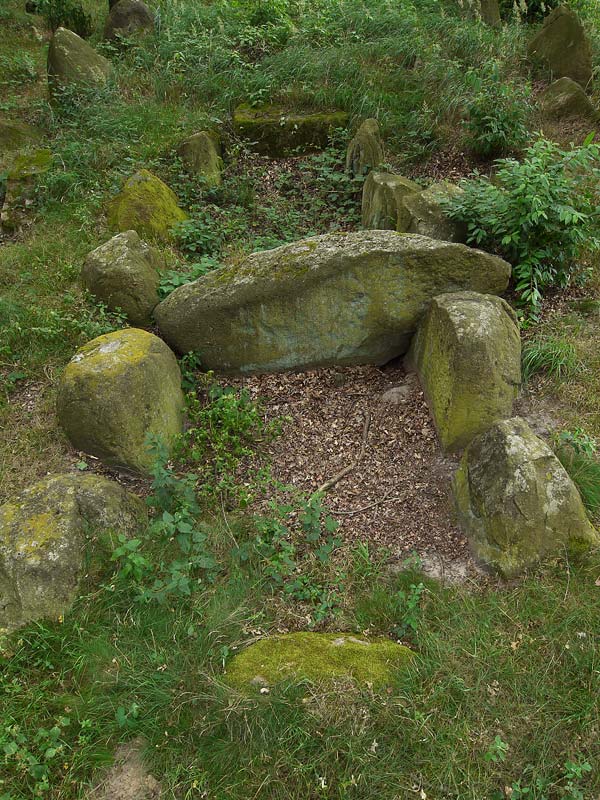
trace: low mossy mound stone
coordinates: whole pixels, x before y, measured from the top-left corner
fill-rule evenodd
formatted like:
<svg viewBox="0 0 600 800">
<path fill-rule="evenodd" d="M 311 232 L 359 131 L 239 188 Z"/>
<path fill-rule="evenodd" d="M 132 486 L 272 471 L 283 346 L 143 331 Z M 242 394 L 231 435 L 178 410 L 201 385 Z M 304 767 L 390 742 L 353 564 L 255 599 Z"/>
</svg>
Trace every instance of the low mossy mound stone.
<svg viewBox="0 0 600 800">
<path fill-rule="evenodd" d="M 553 120 L 576 117 L 596 122 L 600 116 L 582 87 L 570 78 L 564 77 L 552 83 L 543 93 L 540 98 L 540 107 L 543 115 L 546 119 Z"/>
<path fill-rule="evenodd" d="M 535 435 L 525 420 L 517 418 L 495 422 L 490 429 L 476 437 L 465 451 L 454 481 L 454 492 L 460 521 L 469 538 L 475 554 L 481 561 L 508 579 L 550 557 L 564 555 L 576 556 L 599 544 L 600 538 L 588 519 L 578 490 L 560 462 L 546 443 Z"/>
<path fill-rule="evenodd" d="M 208 131 L 200 131 L 181 143 L 177 151 L 185 169 L 191 175 L 200 177 L 207 187 L 215 187 L 220 185 L 222 181 L 222 163 L 220 138 L 216 133 Z"/>
<path fill-rule="evenodd" d="M 66 88 L 103 88 L 112 76 L 112 67 L 109 61 L 98 53 L 86 42 L 75 33 L 65 28 L 58 28 L 52 37 L 48 52 L 47 68 L 49 88 L 52 94 Z"/>
<path fill-rule="evenodd" d="M 447 451 L 461 450 L 478 434 L 488 429 L 494 421 L 511 416 L 514 402 L 521 384 L 521 344 L 517 317 L 509 305 L 499 297 L 471 292 L 448 293 L 434 298 L 413 340 L 407 361 L 417 371 L 443 448 Z"/>
<path fill-rule="evenodd" d="M 38 129 L 19 120 L 14 120 L 0 119 L 0 170 L 6 169 L 14 158 L 14 154 L 18 151 L 26 149 L 34 145 L 38 144 L 42 137 L 42 132 Z"/>
<path fill-rule="evenodd" d="M 529 44 L 527 51 L 530 60 L 540 63 L 551 72 L 554 78 L 569 77 L 584 88 L 588 87 L 592 79 L 592 62 L 590 42 L 576 13 L 564 4 L 551 11 L 544 21 L 543 26 Z"/>
<path fill-rule="evenodd" d="M 176 195 L 164 182 L 147 170 L 142 169 L 128 179 L 120 193 L 110 201 L 108 208 L 108 221 L 110 228 L 123 232 L 134 229 L 142 239 L 168 241 L 172 238 L 172 229 L 179 223 L 188 219 L 187 214 L 179 207 Z"/>
<path fill-rule="evenodd" d="M 255 151 L 261 154 L 277 157 L 323 149 L 328 145 L 332 131 L 348 126 L 349 115 L 344 112 L 324 112 L 302 113 L 289 111 L 281 107 L 271 105 L 258 107 L 242 104 L 235 109 L 233 119 L 235 133 L 242 139 L 248 142 Z"/>
<path fill-rule="evenodd" d="M 371 171 L 364 182 L 362 197 L 362 226 L 367 229 L 390 230 L 403 229 L 408 223 L 399 222 L 399 216 L 408 215 L 402 200 L 408 195 L 421 192 L 423 188 L 414 182 L 401 176 L 385 172 Z"/>
<path fill-rule="evenodd" d="M 67 611 L 76 597 L 85 577 L 89 581 L 107 565 L 118 534 L 135 535 L 147 522 L 147 512 L 143 502 L 118 484 L 105 478 L 93 475 L 64 474 L 51 476 L 27 489 L 12 501 L 0 507 L 0 629 L 10 630 L 40 618 L 57 618 Z"/>
<path fill-rule="evenodd" d="M 417 193 L 410 193 L 402 199 L 403 209 L 398 217 L 398 231 L 420 234 L 435 239 L 454 242 L 465 242 L 467 237 L 467 229 L 464 223 L 450 219 L 444 207 L 444 202 L 462 192 L 461 188 L 447 181 L 443 181 Z"/>
<path fill-rule="evenodd" d="M 9 231 L 14 230 L 19 227 L 20 216 L 22 211 L 34 201 L 36 183 L 40 176 L 52 169 L 53 157 L 51 151 L 47 149 L 41 149 L 25 154 L 19 154 L 14 160 L 9 168 L 4 199 L 0 216 L 0 223 L 3 229 Z"/>
<path fill-rule="evenodd" d="M 353 138 L 348 145 L 346 159 L 346 172 L 351 178 L 365 176 L 372 170 L 378 167 L 384 160 L 384 151 L 378 123 L 376 119 L 371 118 L 364 121 Z"/>
<path fill-rule="evenodd" d="M 59 382 L 57 404 L 59 422 L 74 447 L 99 458 L 108 465 L 148 475 L 154 459 L 147 446 L 149 436 L 160 437 L 168 448 L 182 431 L 184 402 L 179 366 L 173 353 L 161 339 L 143 330 L 130 328 L 98 337 L 80 348 L 67 366 Z"/>
<path fill-rule="evenodd" d="M 121 38 L 128 38 L 145 34 L 154 30 L 154 16 L 146 4 L 141 0 L 119 0 L 112 5 L 104 27 L 104 39 L 111 41 Z"/>
<path fill-rule="evenodd" d="M 227 682 L 240 689 L 250 692 L 275 685 L 279 682 L 293 680 L 320 683 L 338 680 L 352 680 L 360 685 L 367 685 L 380 689 L 393 683 L 399 671 L 405 668 L 411 661 L 413 654 L 409 648 L 384 638 L 369 639 L 349 633 L 325 633 L 299 632 L 263 639 L 252 645 L 231 660 L 227 668 Z"/>
<path fill-rule="evenodd" d="M 173 291 L 155 310 L 155 318 L 166 341 L 179 352 L 199 351 L 205 368 L 234 373 L 266 372 L 309 368 L 319 366 L 382 363 L 405 352 L 428 302 L 439 293 L 466 289 L 499 294 L 507 288 L 511 267 L 503 260 L 466 246 L 383 230 L 322 235 L 251 255 L 238 264 L 223 267 Z"/>
<path fill-rule="evenodd" d="M 136 231 L 126 231 L 115 236 L 89 254 L 86 259 L 82 272 L 82 281 L 86 288 L 112 310 L 119 309 L 124 312 L 132 325 L 151 325 L 153 310 L 159 301 L 158 291 L 160 279 L 158 270 L 164 265 L 159 252 L 141 240 Z"/>
</svg>

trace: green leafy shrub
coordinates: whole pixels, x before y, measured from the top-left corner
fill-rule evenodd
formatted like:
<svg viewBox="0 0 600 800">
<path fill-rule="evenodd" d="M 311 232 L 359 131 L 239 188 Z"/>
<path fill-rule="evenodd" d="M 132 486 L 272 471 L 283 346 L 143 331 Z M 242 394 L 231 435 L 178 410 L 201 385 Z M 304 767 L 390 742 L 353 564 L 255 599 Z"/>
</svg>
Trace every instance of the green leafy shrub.
<svg viewBox="0 0 600 800">
<path fill-rule="evenodd" d="M 550 337 L 538 337 L 528 341 L 524 344 L 522 352 L 522 376 L 525 384 L 537 373 L 543 372 L 549 376 L 560 380 L 571 375 L 577 370 L 579 363 L 574 345 L 566 339 L 554 336 Z"/>
<path fill-rule="evenodd" d="M 215 259 L 208 256 L 204 256 L 196 263 L 192 264 L 186 269 L 175 269 L 160 271 L 159 295 L 162 300 L 177 288 L 181 286 L 196 280 L 211 271 L 219 267 L 219 262 Z"/>
<path fill-rule="evenodd" d="M 81 4 L 76 0 L 36 0 L 37 12 L 43 17 L 45 22 L 50 29 L 54 31 L 59 27 L 64 27 L 73 31 L 82 38 L 86 38 L 90 36 L 92 32 L 92 21 L 90 15 L 86 13 Z"/>
</svg>

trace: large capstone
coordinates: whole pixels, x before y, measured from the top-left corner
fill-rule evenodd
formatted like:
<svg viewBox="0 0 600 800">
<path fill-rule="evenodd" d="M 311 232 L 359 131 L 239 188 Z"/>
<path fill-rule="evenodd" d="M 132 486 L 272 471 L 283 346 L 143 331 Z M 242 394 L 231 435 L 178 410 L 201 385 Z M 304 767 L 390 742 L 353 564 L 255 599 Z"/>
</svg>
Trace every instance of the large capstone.
<svg viewBox="0 0 600 800">
<path fill-rule="evenodd" d="M 99 458 L 108 465 L 140 473 L 149 473 L 154 459 L 147 445 L 150 437 L 159 437 L 168 448 L 182 430 L 184 401 L 179 366 L 174 355 L 161 339 L 143 330 L 130 328 L 101 336 L 84 345 L 69 362 L 59 382 L 57 407 L 60 424 L 74 447 Z"/>
<path fill-rule="evenodd" d="M 494 421 L 511 416 L 514 401 L 519 391 L 521 380 L 521 347 L 518 323 L 515 313 L 505 301 L 499 297 L 468 292 L 443 294 L 432 301 L 412 343 L 408 361 L 417 370 L 443 449 L 454 452 L 463 448 L 478 434 L 486 430 Z"/>
<path fill-rule="evenodd" d="M 555 78 L 568 77 L 587 89 L 592 79 L 592 63 L 590 42 L 576 13 L 566 6 L 562 5 L 553 10 L 546 18 L 541 29 L 528 45 L 528 56 L 532 61 L 541 63 Z"/>
<path fill-rule="evenodd" d="M 463 190 L 447 181 L 443 181 L 417 193 L 410 193 L 404 196 L 402 200 L 403 207 L 398 216 L 397 225 L 397 230 L 418 234 L 440 240 L 456 242 L 465 242 L 467 237 L 467 229 L 464 223 L 451 219 L 444 204 L 453 198 L 461 194 Z"/>
<path fill-rule="evenodd" d="M 540 106 L 544 118 L 551 120 L 557 120 L 565 118 L 579 118 L 597 121 L 600 116 L 583 88 L 569 77 L 563 77 L 553 82 L 542 94 L 540 98 Z"/>
<path fill-rule="evenodd" d="M 410 222 L 410 218 L 402 200 L 408 195 L 421 192 L 423 188 L 414 182 L 402 176 L 380 171 L 371 171 L 364 182 L 362 197 L 362 226 L 367 229 L 390 230 L 405 230 Z"/>
<path fill-rule="evenodd" d="M 146 4 L 141 0 L 118 0 L 111 8 L 105 24 L 104 33 L 104 38 L 110 41 L 122 38 L 128 38 L 150 32 L 154 27 L 154 16 Z"/>
<path fill-rule="evenodd" d="M 239 264 L 223 267 L 175 291 L 155 309 L 155 318 L 167 342 L 180 352 L 198 351 L 206 368 L 235 373 L 269 372 L 331 365 L 380 364 L 405 352 L 429 301 L 438 294 L 466 289 L 499 294 L 507 288 L 511 267 L 500 258 L 460 245 L 383 230 L 323 235 L 251 255 Z"/>
<path fill-rule="evenodd" d="M 58 28 L 51 40 L 48 52 L 47 66 L 49 87 L 52 93 L 67 88 L 100 88 L 106 85 L 112 73 L 112 68 L 110 62 L 98 53 L 86 42 L 75 33 L 65 28 Z"/>
<path fill-rule="evenodd" d="M 158 291 L 160 278 L 158 271 L 164 264 L 159 252 L 141 240 L 136 232 L 132 230 L 117 235 L 93 251 L 87 256 L 82 272 L 82 280 L 86 288 L 112 310 L 120 309 L 132 324 L 145 326 L 150 324 L 152 311 L 159 301 Z"/>
<path fill-rule="evenodd" d="M 372 118 L 364 121 L 348 145 L 346 157 L 346 173 L 351 177 L 364 177 L 373 169 L 377 168 L 384 160 L 384 151 L 377 120 Z"/>
<path fill-rule="evenodd" d="M 85 578 L 89 581 L 105 567 L 119 534 L 134 535 L 148 522 L 144 502 L 114 482 L 100 476 L 65 474 L 49 477 L 22 492 L 18 497 L 0 507 L 0 629 L 12 629 L 39 618 L 57 618 L 65 613 L 76 598 Z"/>
<path fill-rule="evenodd" d="M 475 554 L 482 562 L 508 578 L 516 576 L 528 568 L 552 556 L 580 554 L 600 542 L 598 535 L 588 519 L 581 499 L 576 487 L 560 462 L 545 442 L 538 438 L 522 418 L 515 418 L 497 422 L 487 431 L 474 439 L 465 452 L 454 481 L 454 491 L 460 521 L 469 538 Z"/>
</svg>

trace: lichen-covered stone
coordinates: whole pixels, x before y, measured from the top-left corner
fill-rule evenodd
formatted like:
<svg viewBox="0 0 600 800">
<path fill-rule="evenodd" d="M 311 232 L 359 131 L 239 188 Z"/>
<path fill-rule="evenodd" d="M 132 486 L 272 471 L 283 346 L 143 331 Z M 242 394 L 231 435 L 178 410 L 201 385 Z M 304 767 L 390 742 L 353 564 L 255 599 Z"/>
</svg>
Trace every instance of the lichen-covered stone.
<svg viewBox="0 0 600 800">
<path fill-rule="evenodd" d="M 570 78 L 564 77 L 553 82 L 542 94 L 540 98 L 540 107 L 543 115 L 546 119 L 553 120 L 575 117 L 597 121 L 599 116 L 591 101 L 581 86 Z"/>
<path fill-rule="evenodd" d="M 12 501 L 0 507 L 0 629 L 13 629 L 33 620 L 58 617 L 67 611 L 77 595 L 84 577 L 89 578 L 105 564 L 118 534 L 133 535 L 148 522 L 144 502 L 114 482 L 100 476 L 65 474 L 51 476 L 27 489 Z"/>
<path fill-rule="evenodd" d="M 159 252 L 143 242 L 134 230 L 118 234 L 89 254 L 86 259 L 82 272 L 82 281 L 86 288 L 111 309 L 121 309 L 132 324 L 145 326 L 150 324 L 152 312 L 159 301 L 158 291 L 160 280 L 158 271 L 163 265 Z"/>
<path fill-rule="evenodd" d="M 130 328 L 98 337 L 80 348 L 67 366 L 59 382 L 57 404 L 59 422 L 74 447 L 99 458 L 108 465 L 140 473 L 149 473 L 153 460 L 147 446 L 147 435 L 159 436 L 168 448 L 182 430 L 184 401 L 179 366 L 174 355 L 161 339 L 143 330 Z"/>
<path fill-rule="evenodd" d="M 47 149 L 40 149 L 31 153 L 18 155 L 14 160 L 8 171 L 5 196 L 0 215 L 0 223 L 3 229 L 8 231 L 16 229 L 19 225 L 21 211 L 33 202 L 35 194 L 35 187 L 38 178 L 52 167 L 53 159 L 51 151 Z"/>
<path fill-rule="evenodd" d="M 254 108 L 244 103 L 235 109 L 233 117 L 234 130 L 239 137 L 248 142 L 256 152 L 275 157 L 289 155 L 298 152 L 304 153 L 322 149 L 327 146 L 331 133 L 334 129 L 347 127 L 349 116 L 346 112 L 326 112 L 302 113 L 289 111 L 281 107 L 271 105 Z"/>
<path fill-rule="evenodd" d="M 110 201 L 108 208 L 108 222 L 111 229 L 121 231 L 135 230 L 140 237 L 151 240 L 170 241 L 174 226 L 188 218 L 186 213 L 179 207 L 176 195 L 164 182 L 147 170 L 142 169 L 127 180 L 121 192 Z"/>
<path fill-rule="evenodd" d="M 214 132 L 206 131 L 200 131 L 182 142 L 177 151 L 187 172 L 192 175 L 200 177 L 208 187 L 220 186 L 222 180 L 221 174 L 222 166 L 220 137 Z"/>
<path fill-rule="evenodd" d="M 86 42 L 75 33 L 64 28 L 58 28 L 51 40 L 48 52 L 47 68 L 49 89 L 53 93 L 61 89 L 77 87 L 92 88 L 101 88 L 106 85 L 112 74 L 112 67 L 109 61 L 98 53 Z"/>
<path fill-rule="evenodd" d="M 119 0 L 112 5 L 104 27 L 104 36 L 106 40 L 112 41 L 120 37 L 128 38 L 134 36 L 138 36 L 154 30 L 154 16 L 143 0 Z"/>
<path fill-rule="evenodd" d="M 546 18 L 541 29 L 529 44 L 527 52 L 530 60 L 543 64 L 555 78 L 568 77 L 585 88 L 592 82 L 592 63 L 590 42 L 576 13 L 564 4 L 552 10 Z"/>
<path fill-rule="evenodd" d="M 351 178 L 365 176 L 372 170 L 378 167 L 384 160 L 384 151 L 377 120 L 372 118 L 364 121 L 348 145 L 346 159 L 346 172 Z"/>
<path fill-rule="evenodd" d="M 384 638 L 371 639 L 349 633 L 325 633 L 299 632 L 263 639 L 250 646 L 232 659 L 228 665 L 226 679 L 230 684 L 246 692 L 257 691 L 261 688 L 273 686 L 282 681 L 296 680 L 320 683 L 338 680 L 352 680 L 359 685 L 369 685 L 379 689 L 393 683 L 398 673 L 410 663 L 413 655 L 411 649 Z"/>
<path fill-rule="evenodd" d="M 444 181 L 420 192 L 406 195 L 402 200 L 403 210 L 398 217 L 398 231 L 420 234 L 435 239 L 454 242 L 465 242 L 467 237 L 467 229 L 464 223 L 450 219 L 443 208 L 443 201 L 459 194 L 464 190 L 448 182 Z"/>
<path fill-rule="evenodd" d="M 475 556 L 507 578 L 514 577 L 546 558 L 563 554 L 577 555 L 598 544 L 600 539 L 588 519 L 578 491 L 560 462 L 547 445 L 535 435 L 524 419 L 515 418 L 497 422 L 487 431 L 474 439 L 465 452 L 454 480 L 454 492 L 460 521 L 469 537 Z"/>
<path fill-rule="evenodd" d="M 13 159 L 15 152 L 22 150 L 38 143 L 42 139 L 42 134 L 40 130 L 19 120 L 14 120 L 0 119 L 0 170 L 6 169 Z"/>
<path fill-rule="evenodd" d="M 505 301 L 498 297 L 470 292 L 448 293 L 434 298 L 414 337 L 407 361 L 417 370 L 443 449 L 454 452 L 463 448 L 478 434 L 488 429 L 494 421 L 511 416 L 513 404 L 521 384 L 521 347 L 518 323 L 515 313 Z"/>
<path fill-rule="evenodd" d="M 371 171 L 364 182 L 362 197 L 362 227 L 368 229 L 391 230 L 402 230 L 408 226 L 410 219 L 404 221 L 404 217 L 408 217 L 408 213 L 403 203 L 403 198 L 409 194 L 417 193 L 422 191 L 422 187 L 410 180 L 401 176 L 385 172 Z"/>
<path fill-rule="evenodd" d="M 436 294 L 464 289 L 495 293 L 506 290 L 511 267 L 501 259 L 467 247 L 389 231 L 366 231 L 323 235 L 250 255 L 241 263 L 220 268 L 176 290 L 155 309 L 155 318 L 167 342 L 180 352 L 198 351 L 205 367 L 219 371 L 245 373 L 307 368 L 316 366 L 382 363 L 405 352 L 427 304 Z"/>
</svg>

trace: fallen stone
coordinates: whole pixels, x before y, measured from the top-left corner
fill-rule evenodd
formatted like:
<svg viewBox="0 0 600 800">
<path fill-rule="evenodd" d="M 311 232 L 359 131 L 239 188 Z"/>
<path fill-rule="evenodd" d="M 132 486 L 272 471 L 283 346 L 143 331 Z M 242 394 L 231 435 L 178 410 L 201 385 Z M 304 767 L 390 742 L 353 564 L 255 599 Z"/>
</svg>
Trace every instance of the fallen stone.
<svg viewBox="0 0 600 800">
<path fill-rule="evenodd" d="M 112 67 L 109 61 L 98 53 L 86 42 L 75 33 L 64 28 L 58 28 L 50 41 L 47 64 L 49 91 L 54 94 L 64 88 L 101 88 L 106 85 L 112 74 Z"/>
<path fill-rule="evenodd" d="M 527 52 L 530 60 L 540 63 L 551 72 L 554 78 L 568 77 L 579 84 L 585 89 L 592 83 L 592 63 L 590 42 L 576 13 L 564 4 L 552 10 L 546 18 L 541 29 L 529 44 Z"/>
<path fill-rule="evenodd" d="M 179 366 L 175 357 L 161 339 L 143 330 L 130 328 L 95 338 L 78 350 L 59 379 L 57 409 L 60 424 L 74 448 L 95 456 L 110 466 L 148 475 L 154 460 L 148 448 L 148 436 L 160 437 L 168 449 L 182 430 L 184 402 Z"/>
<path fill-rule="evenodd" d="M 239 264 L 223 267 L 173 291 L 155 310 L 155 318 L 166 341 L 179 352 L 199 351 L 205 368 L 224 372 L 243 373 L 279 371 L 332 365 L 381 364 L 405 352 L 428 302 L 440 293 L 465 289 L 498 294 L 507 288 L 511 266 L 497 257 L 460 245 L 383 230 L 322 235 L 251 255 Z"/>
<path fill-rule="evenodd" d="M 114 762 L 98 785 L 87 796 L 87 800 L 157 800 L 161 797 L 162 791 L 160 784 L 149 772 L 142 756 L 147 743 L 139 737 L 126 743 L 119 744 L 115 754 Z"/>
<path fill-rule="evenodd" d="M 354 137 L 348 145 L 346 159 L 346 172 L 351 178 L 365 176 L 373 169 L 377 168 L 384 160 L 384 152 L 379 129 L 379 125 L 376 119 L 367 119 L 362 123 Z"/>
<path fill-rule="evenodd" d="M 34 202 L 36 184 L 40 176 L 49 171 L 53 163 L 52 151 L 45 149 L 41 149 L 31 153 L 18 155 L 15 159 L 8 171 L 5 194 L 0 217 L 0 224 L 3 230 L 12 231 L 19 227 L 22 212 Z"/>
<path fill-rule="evenodd" d="M 540 108 L 545 119 L 554 120 L 577 117 L 597 121 L 600 116 L 585 92 L 581 86 L 570 78 L 564 77 L 553 82 L 542 94 L 540 98 Z"/>
<path fill-rule="evenodd" d="M 41 618 L 56 619 L 66 613 L 76 598 L 85 580 L 91 583 L 94 572 L 101 572 L 107 565 L 118 534 L 134 535 L 147 523 L 147 512 L 143 502 L 116 483 L 105 478 L 93 475 L 64 474 L 51 476 L 25 490 L 16 498 L 0 507 L 0 629 L 11 630 Z"/>
<path fill-rule="evenodd" d="M 588 519 L 578 491 L 559 460 L 545 443 L 535 435 L 524 419 L 514 418 L 497 422 L 487 431 L 474 439 L 465 452 L 454 481 L 454 492 L 460 521 L 470 540 L 474 553 L 483 563 L 497 571 L 506 578 L 512 578 L 546 559 L 566 554 L 573 557 L 600 543 L 600 538 Z"/>
<path fill-rule="evenodd" d="M 145 34 L 154 29 L 154 16 L 146 4 L 141 0 L 119 0 L 112 5 L 104 27 L 104 39 L 111 41 L 121 38 L 128 38 Z"/>
<path fill-rule="evenodd" d="M 146 326 L 151 324 L 153 310 L 159 301 L 158 291 L 160 280 L 158 270 L 164 266 L 159 252 L 142 241 L 136 232 L 132 230 L 118 234 L 89 254 L 86 259 L 82 272 L 82 280 L 85 287 L 112 310 L 120 309 L 125 314 L 132 325 Z"/>
<path fill-rule="evenodd" d="M 222 166 L 220 138 L 217 134 L 209 131 L 200 131 L 182 142 L 177 151 L 185 169 L 189 174 L 200 177 L 208 187 L 220 186 L 222 180 L 221 174 Z"/>
<path fill-rule="evenodd" d="M 362 226 L 366 229 L 393 230 L 404 230 L 410 223 L 410 217 L 404 205 L 403 200 L 406 195 L 422 192 L 422 187 L 410 180 L 401 176 L 385 172 L 371 171 L 368 175 L 363 186 L 362 201 Z"/>
<path fill-rule="evenodd" d="M 418 373 L 442 446 L 447 452 L 463 449 L 478 434 L 488 429 L 494 421 L 511 416 L 514 402 L 521 384 L 521 346 L 518 322 L 515 313 L 505 301 L 498 297 L 468 292 L 448 293 L 434 298 L 413 340 L 407 360 Z"/>
<path fill-rule="evenodd" d="M 449 218 L 443 206 L 443 202 L 459 194 L 463 191 L 460 187 L 444 181 L 417 193 L 409 193 L 402 198 L 403 210 L 398 217 L 398 231 L 414 233 L 440 240 L 454 242 L 465 242 L 467 237 L 467 229 L 465 224 Z"/>
</svg>

